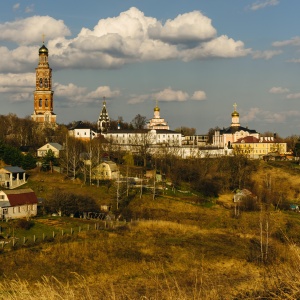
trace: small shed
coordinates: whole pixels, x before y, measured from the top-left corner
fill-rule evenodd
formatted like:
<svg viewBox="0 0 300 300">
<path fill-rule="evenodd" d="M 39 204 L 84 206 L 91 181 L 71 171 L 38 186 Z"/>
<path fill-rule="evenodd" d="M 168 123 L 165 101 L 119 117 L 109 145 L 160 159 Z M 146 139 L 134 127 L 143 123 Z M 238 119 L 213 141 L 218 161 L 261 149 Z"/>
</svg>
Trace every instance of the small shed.
<svg viewBox="0 0 300 300">
<path fill-rule="evenodd" d="M 26 177 L 25 172 L 22 168 L 15 166 L 6 166 L 0 169 L 0 185 L 5 188 L 9 189 L 13 189 L 18 187 L 26 183 Z"/>
<path fill-rule="evenodd" d="M 243 200 L 243 198 L 249 197 L 256 198 L 257 198 L 252 192 L 247 189 L 242 189 L 240 190 L 236 190 L 238 191 L 234 194 L 233 198 L 233 202 L 239 202 Z"/>
</svg>

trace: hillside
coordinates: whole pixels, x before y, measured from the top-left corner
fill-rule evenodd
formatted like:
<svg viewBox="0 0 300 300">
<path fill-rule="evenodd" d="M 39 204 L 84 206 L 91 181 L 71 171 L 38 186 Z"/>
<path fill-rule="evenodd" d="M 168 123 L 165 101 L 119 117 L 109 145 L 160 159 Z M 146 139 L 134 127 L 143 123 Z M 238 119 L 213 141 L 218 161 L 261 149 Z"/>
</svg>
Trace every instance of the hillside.
<svg viewBox="0 0 300 300">
<path fill-rule="evenodd" d="M 34 220 L 35 224 L 28 232 L 18 231 L 29 236 L 42 230 L 65 231 L 66 235 L 34 244 L 30 243 L 21 247 L 21 241 L 13 251 L 3 251 L 0 256 L 1 264 L 0 273 L 2 278 L 0 286 L 0 299 L 28 299 L 197 299 L 255 299 L 259 297 L 282 299 L 297 299 L 300 295 L 298 284 L 300 278 L 298 249 L 300 225 L 300 215 L 294 212 L 271 209 L 262 211 L 242 212 L 238 218 L 234 217 L 233 210 L 222 204 L 231 202 L 232 197 L 229 193 L 221 195 L 218 200 L 206 201 L 193 195 L 176 193 L 160 196 L 153 200 L 151 195 L 143 195 L 142 199 L 135 197 L 124 212 L 129 217 L 126 223 L 122 222 L 112 224 L 105 227 L 102 222 L 99 229 L 94 226 L 96 220 L 87 220 L 44 216 Z M 58 174 L 44 173 L 32 173 L 27 185 L 35 189 L 39 197 L 46 197 L 54 190 L 59 188 L 93 197 L 102 204 L 113 199 L 113 187 L 108 191 L 107 187 L 85 186 L 78 181 L 71 181 Z M 267 177 L 275 188 L 287 192 L 287 196 L 297 200 L 298 170 L 287 167 L 262 163 L 254 176 L 257 185 L 264 185 Z M 68 233 L 71 226 L 75 229 L 73 234 Z M 77 227 L 81 226 L 82 230 L 78 232 Z M 88 225 L 90 230 L 83 229 Z"/>
</svg>

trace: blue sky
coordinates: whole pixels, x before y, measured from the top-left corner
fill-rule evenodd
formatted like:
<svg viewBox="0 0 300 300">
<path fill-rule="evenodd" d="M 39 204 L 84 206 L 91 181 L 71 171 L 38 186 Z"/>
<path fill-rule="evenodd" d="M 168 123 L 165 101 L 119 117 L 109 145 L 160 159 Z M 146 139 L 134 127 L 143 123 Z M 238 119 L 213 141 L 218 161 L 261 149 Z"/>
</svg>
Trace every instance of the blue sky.
<svg viewBox="0 0 300 300">
<path fill-rule="evenodd" d="M 59 123 L 66 123 L 76 120 L 97 121 L 102 105 L 103 96 L 107 97 L 107 106 L 110 117 L 116 119 L 120 116 L 129 123 L 138 113 L 152 119 L 156 98 L 161 109 L 161 116 L 166 119 L 172 129 L 182 126 L 195 127 L 198 134 L 205 134 L 210 128 L 230 126 L 233 103 L 237 102 L 241 124 L 262 133 L 268 131 L 276 132 L 283 137 L 300 133 L 300 33 L 300 0 L 165 0 L 113 1 L 89 0 L 76 2 L 68 0 L 58 1 L 13 1 L 5 0 L 0 2 L 0 114 L 16 113 L 21 118 L 33 113 L 33 94 L 35 86 L 35 71 L 38 61 L 38 50 L 42 43 L 42 34 L 46 34 L 45 43 L 49 50 L 49 61 L 53 71 L 54 109 Z"/>
</svg>

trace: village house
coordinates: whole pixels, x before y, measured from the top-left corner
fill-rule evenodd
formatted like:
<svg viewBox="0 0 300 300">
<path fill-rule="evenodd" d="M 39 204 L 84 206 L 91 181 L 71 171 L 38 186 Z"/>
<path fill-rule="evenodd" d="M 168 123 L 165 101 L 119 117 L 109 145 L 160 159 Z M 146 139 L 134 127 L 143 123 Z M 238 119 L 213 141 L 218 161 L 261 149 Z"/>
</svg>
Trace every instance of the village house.
<svg viewBox="0 0 300 300">
<path fill-rule="evenodd" d="M 0 169 L 0 186 L 1 186 L 8 189 L 13 189 L 18 187 L 26 183 L 26 177 L 25 172 L 22 168 L 15 166 L 5 166 Z"/>
<path fill-rule="evenodd" d="M 116 163 L 115 163 L 111 161 L 107 161 L 100 163 L 100 164 L 92 169 L 92 179 L 101 180 L 114 180 L 118 179 L 119 175 L 119 171 Z"/>
<path fill-rule="evenodd" d="M 63 149 L 63 146 L 58 143 L 48 143 L 38 149 L 37 152 L 37 156 L 40 157 L 44 157 L 47 153 L 50 149 L 51 150 L 56 158 L 59 158 L 60 151 Z"/>
<path fill-rule="evenodd" d="M 79 139 L 83 141 L 89 141 L 97 137 L 99 134 L 91 128 L 83 123 L 82 121 L 78 121 L 76 124 L 69 129 L 69 136 L 71 136 L 77 139 Z"/>
<path fill-rule="evenodd" d="M 0 190 L 0 218 L 3 220 L 15 219 L 20 218 L 29 218 L 37 215 L 37 206 L 38 200 L 33 190 L 29 189 L 21 189 L 17 190 Z"/>
</svg>

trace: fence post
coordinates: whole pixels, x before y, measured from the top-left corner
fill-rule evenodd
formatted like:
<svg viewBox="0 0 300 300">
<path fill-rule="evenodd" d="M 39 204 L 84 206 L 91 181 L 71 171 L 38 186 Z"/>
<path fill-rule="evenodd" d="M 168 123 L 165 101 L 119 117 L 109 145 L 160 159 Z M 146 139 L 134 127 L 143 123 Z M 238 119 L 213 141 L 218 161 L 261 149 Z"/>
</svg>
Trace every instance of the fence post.
<svg viewBox="0 0 300 300">
<path fill-rule="evenodd" d="M 64 230 L 62 230 L 61 234 L 62 232 L 62 237 L 64 234 Z"/>
<path fill-rule="evenodd" d="M 34 234 L 33 238 L 34 244 L 36 241 L 36 236 Z"/>
<path fill-rule="evenodd" d="M 26 241 L 26 237 L 23 237 L 23 245 L 25 245 Z"/>
</svg>

